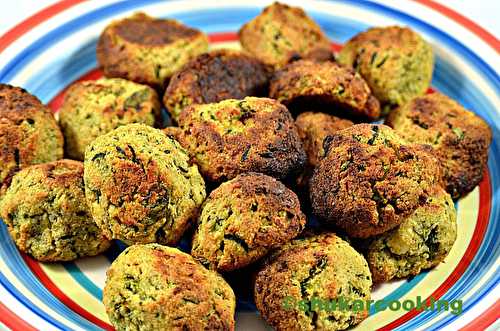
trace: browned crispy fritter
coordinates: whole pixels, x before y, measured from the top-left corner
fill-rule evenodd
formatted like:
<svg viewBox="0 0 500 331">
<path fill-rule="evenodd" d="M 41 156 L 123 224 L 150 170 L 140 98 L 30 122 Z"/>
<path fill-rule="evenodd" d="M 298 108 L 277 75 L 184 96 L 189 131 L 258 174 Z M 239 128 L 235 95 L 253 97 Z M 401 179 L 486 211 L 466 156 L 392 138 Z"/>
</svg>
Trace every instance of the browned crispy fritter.
<svg viewBox="0 0 500 331">
<path fill-rule="evenodd" d="M 39 99 L 21 88 L 5 84 L 0 84 L 0 196 L 4 193 L 16 172 L 28 166 L 57 160 L 63 158 L 63 135 L 50 109 L 43 105 Z"/>
<path fill-rule="evenodd" d="M 192 58 L 208 50 L 208 39 L 201 31 L 188 27 L 175 20 L 169 19 L 159 19 L 153 18 L 143 13 L 137 13 L 129 17 L 114 21 L 105 28 L 99 39 L 97 47 L 97 59 L 107 77 L 116 77 L 125 78 L 140 83 L 145 83 L 162 90 L 173 73 L 177 71 Z"/>
<path fill-rule="evenodd" d="M 387 124 L 394 128 L 396 132 L 410 142 L 428 144 L 433 146 L 436 155 L 441 162 L 446 189 L 455 199 L 461 197 L 475 188 L 482 179 L 484 171 L 487 166 L 489 146 L 492 140 L 492 130 L 483 119 L 469 111 L 453 100 L 440 93 L 434 93 L 415 98 L 405 105 L 394 111 L 387 120 Z"/>
<path fill-rule="evenodd" d="M 338 112 L 339 116 L 359 117 L 371 120 L 377 119 L 380 115 L 380 106 L 378 101 L 372 94 L 369 87 L 360 75 L 351 69 L 343 67 L 333 62 L 315 62 L 308 60 L 300 60 L 289 64 L 280 70 L 276 71 L 270 83 L 269 93 L 271 97 L 283 103 L 293 111 L 301 110 L 305 106 L 309 107 L 313 105 L 319 108 L 329 108 L 334 109 L 339 108 L 343 110 Z"/>
<path fill-rule="evenodd" d="M 209 196 L 203 205 L 196 232 L 194 236 L 191 254 L 203 264 L 209 268 L 221 271 L 229 271 L 244 267 L 264 256 L 270 249 L 278 247 L 297 236 L 303 230 L 306 221 L 305 216 L 300 209 L 300 203 L 296 194 L 274 178 L 258 173 L 248 173 L 240 175 L 216 188 Z"/>
<path fill-rule="evenodd" d="M 276 67 L 281 67 L 290 61 L 300 58 L 306 58 L 318 60 L 329 60 L 333 58 L 330 46 L 330 42 L 322 30 L 302 9 L 275 2 L 271 5 L 267 7 L 256 17 L 242 26 L 239 32 L 240 42 L 244 50 L 265 62 Z"/>
<path fill-rule="evenodd" d="M 20 251 L 27 253 L 39 261 L 52 262 L 71 261 L 81 257 L 98 255 L 103 252 L 109 247 L 111 242 L 107 240 L 94 221 L 85 200 L 83 176 L 84 168 L 81 162 L 70 160 L 60 160 L 27 167 L 15 175 L 9 188 L 0 202 L 0 215 L 8 227 L 9 233 Z"/>
<path fill-rule="evenodd" d="M 186 108 L 181 114 L 179 121 L 180 132 L 176 136 L 183 147 L 187 149 L 203 175 L 212 182 L 219 182 L 233 178 L 241 173 L 250 172 L 260 172 L 276 178 L 283 179 L 298 173 L 302 170 L 306 160 L 306 156 L 292 117 L 285 106 L 274 100 L 266 98 L 247 97 L 242 100 L 228 99 L 218 103 L 193 105 Z"/>
<path fill-rule="evenodd" d="M 234 50 L 222 49 L 200 55 L 192 60 L 173 76 L 164 95 L 164 104 L 171 115 L 176 122 L 183 108 L 191 104 L 201 104 L 217 102 L 227 99 L 241 99 L 247 96 L 263 96 L 267 94 L 268 83 L 271 73 L 270 68 L 257 59 Z"/>
<path fill-rule="evenodd" d="M 337 61 L 343 65 L 351 67 L 360 74 L 371 88 L 372 92 L 382 105 L 384 114 L 390 111 L 396 106 L 403 105 L 412 98 L 425 93 L 431 82 L 434 63 L 432 47 L 416 32 L 407 27 L 393 26 L 371 28 L 356 35 L 346 43 L 338 55 Z"/>
<path fill-rule="evenodd" d="M 298 130 L 299 136 L 302 141 L 308 157 L 308 164 L 313 167 L 317 166 L 324 155 L 323 141 L 328 135 L 332 135 L 338 131 L 352 126 L 354 123 L 349 120 L 339 118 L 335 116 L 319 112 L 306 112 L 301 114 L 297 117 L 295 122 Z"/>
<path fill-rule="evenodd" d="M 189 255 L 175 248 L 163 246 L 157 244 L 131 245 L 118 256 L 107 271 L 106 283 L 103 292 L 103 303 L 110 321 L 117 331 L 134 330 L 166 330 L 170 331 L 199 330 L 209 330 L 234 331 L 234 318 L 236 302 L 233 290 L 220 275 L 213 271 L 208 270 L 198 263 Z"/>
<path fill-rule="evenodd" d="M 427 200 L 431 187 L 441 184 L 441 171 L 438 160 L 433 156 L 430 146 L 424 145 L 410 145 L 386 125 L 357 124 L 325 138 L 326 156 L 315 170 L 310 183 L 310 196 L 314 213 L 327 223 L 331 223 L 347 232 L 350 236 L 364 238 L 385 232 L 399 225 L 404 218 Z"/>
<path fill-rule="evenodd" d="M 294 240 L 271 254 L 264 262 L 256 277 L 254 291 L 254 296 L 257 308 L 265 320 L 277 331 L 284 331 L 343 330 L 358 324 L 368 316 L 368 310 L 349 310 L 319 308 L 313 305 L 314 300 L 323 302 L 333 300 L 342 300 L 349 302 L 356 300 L 370 300 L 372 281 L 367 262 L 362 255 L 355 251 L 348 243 L 332 233 L 325 233 Z M 299 301 L 303 302 L 305 306 L 298 306 Z"/>
</svg>

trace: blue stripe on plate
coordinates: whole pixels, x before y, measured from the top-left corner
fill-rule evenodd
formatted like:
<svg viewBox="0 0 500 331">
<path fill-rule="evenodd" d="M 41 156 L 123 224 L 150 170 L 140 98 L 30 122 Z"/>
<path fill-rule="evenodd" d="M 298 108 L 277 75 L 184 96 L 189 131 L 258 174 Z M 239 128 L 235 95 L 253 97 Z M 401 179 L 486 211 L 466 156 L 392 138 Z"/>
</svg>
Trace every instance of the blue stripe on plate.
<svg viewBox="0 0 500 331">
<path fill-rule="evenodd" d="M 64 263 L 63 265 L 73 279 L 77 282 L 88 292 L 99 301 L 102 302 L 102 290 L 91 281 L 79 268 L 75 263 Z"/>
</svg>

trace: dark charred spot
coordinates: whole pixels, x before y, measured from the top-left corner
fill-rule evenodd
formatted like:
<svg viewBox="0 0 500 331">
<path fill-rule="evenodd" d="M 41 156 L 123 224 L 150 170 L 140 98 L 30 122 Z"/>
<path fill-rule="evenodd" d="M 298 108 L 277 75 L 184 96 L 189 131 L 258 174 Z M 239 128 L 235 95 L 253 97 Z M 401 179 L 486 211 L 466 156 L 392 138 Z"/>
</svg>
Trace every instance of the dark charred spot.
<svg viewBox="0 0 500 331">
<path fill-rule="evenodd" d="M 115 25 L 114 29 L 118 35 L 129 42 L 145 45 L 159 45 L 168 44 L 182 38 L 192 38 L 199 34 L 199 31 L 185 26 L 174 21 L 175 20 L 152 19 L 144 15 L 136 15 L 135 17 L 122 20 L 122 21 Z"/>
</svg>

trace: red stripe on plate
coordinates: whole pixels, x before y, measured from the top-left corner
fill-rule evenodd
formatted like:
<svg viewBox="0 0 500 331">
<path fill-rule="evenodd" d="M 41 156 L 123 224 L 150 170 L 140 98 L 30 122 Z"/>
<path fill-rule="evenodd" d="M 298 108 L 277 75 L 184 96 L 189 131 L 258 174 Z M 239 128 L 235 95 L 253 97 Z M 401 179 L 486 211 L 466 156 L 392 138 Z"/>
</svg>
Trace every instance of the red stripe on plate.
<svg viewBox="0 0 500 331">
<path fill-rule="evenodd" d="M 474 320 L 461 329 L 461 331 L 472 331 L 485 330 L 499 319 L 500 319 L 500 300 L 497 300 L 495 304 L 490 307 Z"/>
<path fill-rule="evenodd" d="M 0 37 L 0 52 L 1 52 L 16 40 L 20 38 L 24 34 L 31 30 L 38 25 L 61 12 L 75 5 L 86 0 L 63 0 L 52 5 L 38 12 L 15 26 Z"/>
<path fill-rule="evenodd" d="M 455 269 L 450 275 L 426 300 L 427 303 L 431 297 L 437 300 L 447 292 L 457 281 L 464 273 L 476 254 L 483 240 L 489 221 L 491 206 L 491 186 L 488 169 L 486 170 L 484 176 L 484 177 L 479 186 L 480 193 L 479 202 L 479 210 L 478 217 L 473 236 L 466 251 L 461 260 Z M 390 323 L 377 330 L 391 330 L 407 322 L 422 312 L 423 311 L 412 310 Z"/>
<path fill-rule="evenodd" d="M 27 255 L 23 253 L 22 256 L 25 262 L 31 270 L 36 276 L 44 286 L 44 287 L 64 304 L 72 310 L 84 318 L 98 326 L 106 330 L 115 330 L 112 326 L 98 318 L 80 306 L 70 298 L 61 290 L 56 286 L 43 270 L 37 261 Z"/>
<path fill-rule="evenodd" d="M 0 302 L 0 321 L 8 328 L 13 331 L 35 331 L 39 330 L 29 324 L 19 317 L 13 312 Z"/>
<path fill-rule="evenodd" d="M 212 43 L 221 42 L 234 41 L 238 41 L 239 39 L 237 33 L 233 32 L 221 32 L 219 33 L 212 33 L 208 35 L 209 42 Z"/>
<path fill-rule="evenodd" d="M 493 35 L 477 24 L 471 20 L 462 15 L 455 11 L 443 5 L 430 0 L 413 0 L 419 3 L 432 9 L 442 14 L 455 21 L 476 35 L 488 44 L 495 50 L 500 53 L 500 41 Z"/>
</svg>

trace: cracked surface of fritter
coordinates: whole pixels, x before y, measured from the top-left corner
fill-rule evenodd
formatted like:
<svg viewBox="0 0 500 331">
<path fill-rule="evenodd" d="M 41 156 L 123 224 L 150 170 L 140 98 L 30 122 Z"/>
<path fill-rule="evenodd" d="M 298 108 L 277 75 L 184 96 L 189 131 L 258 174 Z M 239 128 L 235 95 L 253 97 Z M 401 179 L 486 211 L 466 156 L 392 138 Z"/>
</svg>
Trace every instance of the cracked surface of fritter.
<svg viewBox="0 0 500 331">
<path fill-rule="evenodd" d="M 277 67 L 281 67 L 290 61 L 299 58 L 309 58 L 317 60 L 328 60 L 332 58 L 330 42 L 322 30 L 302 9 L 275 2 L 271 5 L 267 7 L 256 17 L 242 26 L 239 32 L 239 38 L 243 49 L 261 60 L 267 64 Z"/>
<path fill-rule="evenodd" d="M 231 288 L 222 277 L 215 272 L 206 269 L 187 254 L 177 249 L 156 244 L 132 245 L 121 253 L 108 270 L 106 282 L 103 293 L 103 302 L 110 320 L 114 327 L 118 330 L 138 331 L 169 330 L 179 331 L 190 330 L 213 330 L 234 331 L 235 296 Z"/>
<path fill-rule="evenodd" d="M 1 216 L 8 228 L 10 234 L 19 249 L 40 261 L 50 262 L 61 261 L 70 261 L 80 257 L 97 255 L 103 252 L 110 246 L 110 242 L 106 240 L 102 232 L 95 223 L 85 202 L 83 175 L 83 163 L 66 159 L 53 162 L 31 166 L 24 169 L 15 175 L 10 186 L 0 204 L 0 210 Z"/>
<path fill-rule="evenodd" d="M 431 46 L 418 34 L 407 27 L 390 26 L 372 28 L 358 34 L 346 43 L 340 52 L 337 59 L 339 63 L 354 68 L 367 82 L 376 98 L 382 103 L 385 113 L 395 106 L 404 104 L 412 98 L 425 93 L 431 82 L 434 63 L 434 58 Z"/>
<path fill-rule="evenodd" d="M 137 13 L 129 17 L 114 21 L 105 28 L 100 37 L 97 46 L 97 59 L 107 77 L 119 77 L 140 83 L 145 83 L 161 90 L 165 88 L 168 80 L 171 76 L 192 58 L 208 50 L 208 37 L 200 31 L 186 26 L 175 20 L 153 18 L 143 13 Z"/>
<path fill-rule="evenodd" d="M 335 116 L 319 112 L 306 112 L 300 114 L 295 121 L 298 131 L 308 157 L 308 164 L 313 167 L 317 166 L 325 154 L 323 143 L 325 138 L 329 135 L 333 135 L 338 131 L 352 126 L 354 123 L 349 120 L 339 118 Z"/>
<path fill-rule="evenodd" d="M 489 146 L 492 140 L 492 130 L 484 120 L 445 95 L 438 92 L 415 98 L 405 105 L 397 109 L 388 117 L 387 122 L 395 131 L 409 142 L 427 144 L 431 145 L 442 165 L 445 185 L 447 190 L 454 199 L 461 197 L 475 188 L 480 182 L 487 167 Z"/>
<path fill-rule="evenodd" d="M 213 182 L 219 182 L 233 178 L 241 173 L 250 172 L 260 172 L 279 179 L 283 179 L 298 173 L 302 170 L 306 160 L 306 156 L 293 119 L 286 107 L 273 99 L 252 97 L 247 97 L 242 100 L 229 99 L 216 103 L 201 105 L 192 105 L 184 109 L 179 119 L 179 125 L 180 129 L 176 136 L 183 147 L 187 149 L 194 161 L 199 167 L 201 173 L 209 180 Z"/>
<path fill-rule="evenodd" d="M 202 104 L 218 102 L 227 99 L 242 99 L 247 96 L 267 96 L 268 82 L 271 74 L 270 68 L 260 61 L 239 51 L 224 49 L 209 52 L 198 56 L 192 60 L 173 76 L 164 95 L 164 103 L 172 118 L 177 121 L 181 111 L 190 104 Z"/>
<path fill-rule="evenodd" d="M 129 124 L 118 128 L 94 140 L 87 148 L 85 155 L 85 185 L 86 197 L 96 222 L 108 238 L 119 239 L 129 243 L 142 243 L 157 242 L 170 245 L 176 244 L 195 216 L 206 195 L 204 182 L 196 165 L 191 165 L 187 154 L 177 141 L 167 136 L 161 131 L 142 124 Z"/>
<path fill-rule="evenodd" d="M 241 268 L 254 262 L 262 257 L 271 249 L 278 247 L 297 236 L 304 228 L 306 219 L 300 208 L 300 203 L 296 194 L 274 178 L 258 173 L 242 174 L 220 186 L 211 193 L 203 205 L 198 222 L 198 226 L 193 239 L 192 255 L 207 267 L 221 271 L 229 271 Z"/>
<path fill-rule="evenodd" d="M 5 84 L 0 84 L 0 196 L 4 193 L 16 172 L 28 166 L 57 160 L 63 158 L 63 137 L 57 122 L 49 109 L 37 98 L 21 88 Z"/>
<path fill-rule="evenodd" d="M 376 238 L 369 246 L 367 258 L 373 277 L 374 282 L 384 282 L 396 278 L 402 278 L 418 274 L 424 270 L 434 267 L 444 260 L 450 251 L 456 239 L 457 234 L 456 211 L 450 195 L 439 186 L 426 203 L 419 207 L 403 221 L 399 227 Z"/>
<path fill-rule="evenodd" d="M 352 69 L 341 66 L 333 62 L 315 62 L 308 60 L 299 60 L 287 65 L 274 73 L 270 83 L 269 96 L 288 106 L 292 112 L 297 112 L 303 108 L 313 105 L 319 109 L 333 109 L 338 110 L 336 114 L 342 116 L 358 117 L 370 120 L 377 119 L 380 115 L 380 105 L 378 101 L 373 95 L 369 87 L 362 77 Z"/>
<path fill-rule="evenodd" d="M 66 154 L 72 159 L 83 160 L 86 146 L 99 136 L 109 132 L 123 125 L 135 123 L 142 123 L 153 127 L 159 119 L 161 106 L 156 91 L 148 86 L 139 84 L 119 78 L 104 78 L 94 81 L 88 81 L 78 82 L 72 85 L 65 94 L 64 101 L 59 114 L 59 120 L 65 139 L 65 146 Z"/>
<path fill-rule="evenodd" d="M 349 244 L 332 233 L 312 236 L 294 240 L 276 251 L 266 260 L 256 277 L 254 292 L 255 301 L 259 311 L 267 322 L 278 331 L 335 330 L 343 330 L 358 324 L 367 317 L 368 311 L 362 310 L 348 309 L 344 310 L 327 308 L 305 311 L 296 306 L 285 307 L 286 302 L 293 300 L 297 302 L 301 300 L 312 303 L 315 298 L 323 301 L 338 300 L 344 299 L 350 308 L 353 300 L 360 300 L 364 302 L 370 299 L 372 282 L 370 271 L 367 263 L 363 256 L 354 250 Z"/>
<path fill-rule="evenodd" d="M 315 170 L 310 183 L 310 197 L 314 213 L 327 224 L 332 224 L 346 231 L 350 236 L 364 238 L 381 234 L 399 225 L 403 219 L 424 203 L 429 195 L 429 191 L 436 185 L 442 185 L 441 171 L 438 160 L 433 156 L 430 146 L 417 144 L 410 145 L 392 129 L 384 125 L 357 124 L 326 138 L 325 143 L 326 156 Z"/>
</svg>

